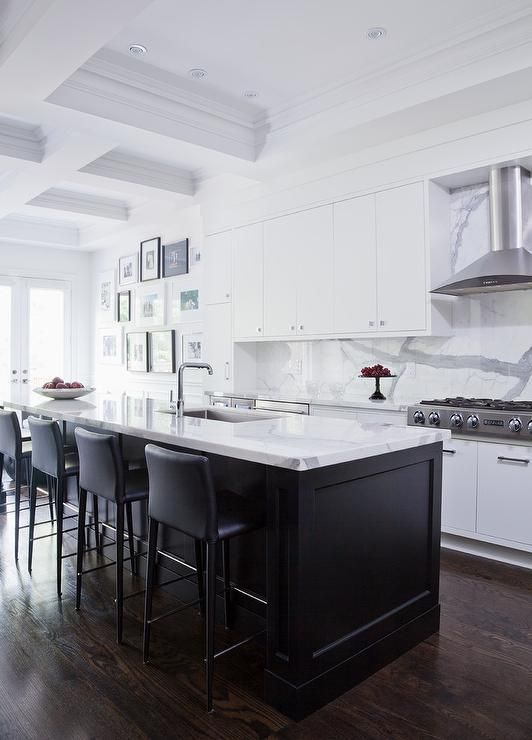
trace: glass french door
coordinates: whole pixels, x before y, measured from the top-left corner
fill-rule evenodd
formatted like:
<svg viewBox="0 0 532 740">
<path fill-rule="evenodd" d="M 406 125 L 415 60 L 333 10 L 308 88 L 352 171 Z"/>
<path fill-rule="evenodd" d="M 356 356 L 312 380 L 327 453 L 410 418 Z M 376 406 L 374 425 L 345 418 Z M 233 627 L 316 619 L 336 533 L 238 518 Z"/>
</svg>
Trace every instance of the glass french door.
<svg viewBox="0 0 532 740">
<path fill-rule="evenodd" d="M 71 291 L 69 281 L 0 276 L 0 401 L 19 387 L 26 385 L 32 387 L 39 386 L 56 375 L 70 376 L 72 363 L 71 350 Z"/>
</svg>

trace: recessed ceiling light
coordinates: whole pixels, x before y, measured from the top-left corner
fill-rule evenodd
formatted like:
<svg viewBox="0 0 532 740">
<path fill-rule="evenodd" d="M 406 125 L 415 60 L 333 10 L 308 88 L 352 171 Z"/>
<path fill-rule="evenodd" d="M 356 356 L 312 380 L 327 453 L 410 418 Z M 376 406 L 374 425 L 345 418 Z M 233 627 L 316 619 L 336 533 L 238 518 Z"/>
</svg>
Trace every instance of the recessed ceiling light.
<svg viewBox="0 0 532 740">
<path fill-rule="evenodd" d="M 201 68 L 194 68 L 189 70 L 189 74 L 191 78 L 196 79 L 202 79 L 206 77 L 207 75 L 207 71 Z"/>
<path fill-rule="evenodd" d="M 129 53 L 134 56 L 141 56 L 147 53 L 147 48 L 144 46 L 140 44 L 131 44 L 129 47 Z"/>
<path fill-rule="evenodd" d="M 254 98 L 258 96 L 258 92 L 254 90 L 244 90 L 242 94 L 243 94 L 244 97 L 250 98 Z"/>
<path fill-rule="evenodd" d="M 369 40 L 377 40 L 381 39 L 385 37 L 387 33 L 386 29 L 383 27 L 370 27 L 366 32 L 366 38 Z"/>
</svg>

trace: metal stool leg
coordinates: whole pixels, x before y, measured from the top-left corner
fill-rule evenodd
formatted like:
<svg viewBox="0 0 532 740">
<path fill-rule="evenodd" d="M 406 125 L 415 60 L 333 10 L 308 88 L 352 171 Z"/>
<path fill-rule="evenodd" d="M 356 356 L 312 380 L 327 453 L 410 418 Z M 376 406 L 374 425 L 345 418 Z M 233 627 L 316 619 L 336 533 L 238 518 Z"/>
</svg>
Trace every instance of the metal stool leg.
<svg viewBox="0 0 532 740">
<path fill-rule="evenodd" d="M 128 535 L 128 539 L 130 555 L 131 569 L 133 574 L 137 574 L 137 563 L 135 557 L 134 536 L 133 527 L 132 506 L 130 502 L 125 504 L 127 520 Z"/>
<path fill-rule="evenodd" d="M 53 511 L 54 496 L 53 481 L 51 477 L 47 475 L 47 486 L 49 506 L 50 516 L 51 523 L 53 524 L 54 520 L 54 509 Z"/>
<path fill-rule="evenodd" d="M 232 622 L 232 593 L 230 579 L 230 539 L 225 539 L 222 543 L 222 561 L 223 569 L 224 591 L 224 614 L 225 628 L 230 629 Z"/>
<path fill-rule="evenodd" d="M 116 600 L 115 604 L 116 622 L 116 638 L 118 643 L 122 643 L 123 621 L 123 563 L 124 517 L 124 505 L 119 503 L 116 506 Z"/>
<path fill-rule="evenodd" d="M 35 469 L 32 470 L 30 493 L 30 502 L 29 525 L 29 534 L 28 557 L 28 572 L 31 573 L 32 569 L 33 546 L 34 540 L 35 512 L 36 513 L 36 482 Z"/>
<path fill-rule="evenodd" d="M 76 610 L 80 610 L 82 583 L 83 560 L 84 548 L 84 543 L 83 538 L 86 514 L 86 508 L 87 492 L 83 489 L 79 488 L 79 495 L 78 527 L 77 540 L 77 568 L 76 591 Z"/>
<path fill-rule="evenodd" d="M 61 584 L 62 578 L 62 552 L 63 530 L 63 507 L 64 483 L 62 478 L 58 478 L 56 481 L 56 502 L 57 524 L 56 560 L 57 566 L 57 594 L 60 598 L 62 594 Z"/>
<path fill-rule="evenodd" d="M 198 593 L 198 597 L 200 601 L 200 608 L 201 616 L 205 619 L 205 595 L 204 578 L 203 555 L 203 549 L 201 540 L 195 539 L 195 555 L 197 575 Z"/>
<path fill-rule="evenodd" d="M 144 613 L 143 644 L 143 662 L 147 663 L 149 659 L 150 621 L 152 617 L 152 607 L 153 591 L 156 563 L 158 523 L 150 518 L 149 522 L 148 541 L 148 555 L 146 577 L 145 608 Z"/>
<path fill-rule="evenodd" d="M 207 711 L 211 712 L 213 708 L 213 700 L 212 696 L 213 692 L 214 652 L 215 615 L 216 593 L 216 543 L 212 542 L 207 542 L 207 553 L 206 576 L 207 585 L 206 592 L 206 609 L 207 613 L 206 624 L 206 679 L 207 701 Z"/>
<path fill-rule="evenodd" d="M 21 465 L 21 461 L 17 460 L 15 464 L 15 561 L 18 561 L 19 538 L 20 516 L 21 488 L 21 476 L 22 472 Z"/>
<path fill-rule="evenodd" d="M 103 554 L 102 542 L 102 538 L 100 533 L 99 524 L 98 498 L 97 495 L 93 494 L 93 518 L 95 530 L 95 545 L 97 549 L 98 554 Z"/>
</svg>

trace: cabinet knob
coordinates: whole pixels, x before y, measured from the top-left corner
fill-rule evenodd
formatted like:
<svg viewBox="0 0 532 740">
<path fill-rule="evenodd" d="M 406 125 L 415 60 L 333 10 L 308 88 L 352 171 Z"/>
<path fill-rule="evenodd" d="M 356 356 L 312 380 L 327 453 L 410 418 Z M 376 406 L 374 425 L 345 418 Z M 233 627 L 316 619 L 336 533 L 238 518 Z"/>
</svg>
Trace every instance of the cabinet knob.
<svg viewBox="0 0 532 740">
<path fill-rule="evenodd" d="M 304 328 L 304 325 L 302 324 L 300 324 L 298 328 L 301 332 Z"/>
<path fill-rule="evenodd" d="M 370 320 L 371 321 L 368 321 L 369 328 L 370 327 L 374 327 L 375 325 L 375 321 Z"/>
<path fill-rule="evenodd" d="M 380 320 L 379 323 L 379 324 L 381 327 L 385 326 L 386 322 L 384 320 Z"/>
<path fill-rule="evenodd" d="M 257 327 L 257 332 L 260 333 L 261 333 L 262 329 L 261 327 Z"/>
<path fill-rule="evenodd" d="M 227 298 L 231 297 L 230 296 L 230 293 L 226 293 L 225 296 Z"/>
<path fill-rule="evenodd" d="M 295 331 L 295 325 L 290 325 L 289 330 L 291 331 Z"/>
</svg>

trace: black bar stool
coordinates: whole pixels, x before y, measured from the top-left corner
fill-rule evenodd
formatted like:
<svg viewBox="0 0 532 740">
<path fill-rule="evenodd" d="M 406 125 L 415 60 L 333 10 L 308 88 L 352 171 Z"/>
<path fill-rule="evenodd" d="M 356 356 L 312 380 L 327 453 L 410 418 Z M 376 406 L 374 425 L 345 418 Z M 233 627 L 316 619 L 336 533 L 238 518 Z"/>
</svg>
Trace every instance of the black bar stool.
<svg viewBox="0 0 532 740">
<path fill-rule="evenodd" d="M 143 660 L 148 663 L 149 655 L 150 625 L 154 622 L 198 602 L 192 602 L 152 619 L 152 606 L 158 526 L 162 524 L 187 534 L 206 546 L 206 665 L 207 711 L 212 711 L 212 692 L 214 661 L 214 642 L 216 587 L 216 547 L 218 540 L 222 541 L 225 567 L 229 564 L 229 539 L 265 526 L 265 511 L 262 503 L 229 491 L 216 491 L 208 458 L 198 455 L 185 454 L 149 444 L 146 448 L 146 455 L 149 478 L 149 501 L 148 506 L 149 520 L 148 553 L 144 622 Z M 224 574 L 224 592 L 226 599 L 226 626 L 228 619 L 228 607 L 230 592 L 229 574 L 227 569 Z M 217 654 L 222 654 L 254 638 L 256 634 Z"/>
<path fill-rule="evenodd" d="M 26 475 L 26 483 L 30 486 L 30 477 L 32 448 L 31 441 L 23 441 L 20 424 L 16 412 L 0 410 L 0 486 L 4 465 L 4 456 L 13 459 L 15 467 L 15 500 L 14 504 L 15 518 L 15 560 L 18 561 L 19 536 L 20 524 L 21 487 L 22 479 L 22 466 L 24 466 Z"/>
<path fill-rule="evenodd" d="M 39 471 L 49 477 L 53 482 L 55 491 L 57 524 L 56 528 L 57 544 L 56 564 L 57 568 L 57 594 L 61 597 L 62 561 L 64 557 L 62 553 L 63 534 L 74 530 L 63 530 L 63 514 L 65 487 L 66 481 L 69 477 L 78 476 L 79 470 L 78 454 L 73 451 L 65 451 L 64 444 L 59 425 L 56 421 L 38 419 L 30 416 L 28 420 L 32 439 L 32 471 L 30 491 L 30 508 L 28 569 L 31 573 L 32 565 L 34 540 L 54 536 L 54 533 L 38 537 L 34 536 L 37 488 L 35 471 Z"/>
<path fill-rule="evenodd" d="M 115 602 L 116 618 L 117 642 L 122 642 L 123 620 L 123 568 L 124 512 L 127 517 L 129 546 L 132 571 L 136 573 L 132 511 L 131 504 L 148 498 L 148 488 L 147 473 L 145 469 L 127 470 L 120 451 L 119 439 L 113 435 L 95 433 L 81 428 L 75 428 L 75 434 L 79 457 L 79 503 L 77 566 L 76 609 L 79 610 L 81 602 L 82 575 L 106 567 L 112 563 L 83 571 L 83 540 L 82 535 L 85 517 L 87 492 L 91 492 L 95 497 L 100 496 L 116 504 L 116 598 Z M 97 512 L 98 505 L 96 500 L 94 508 Z"/>
</svg>

